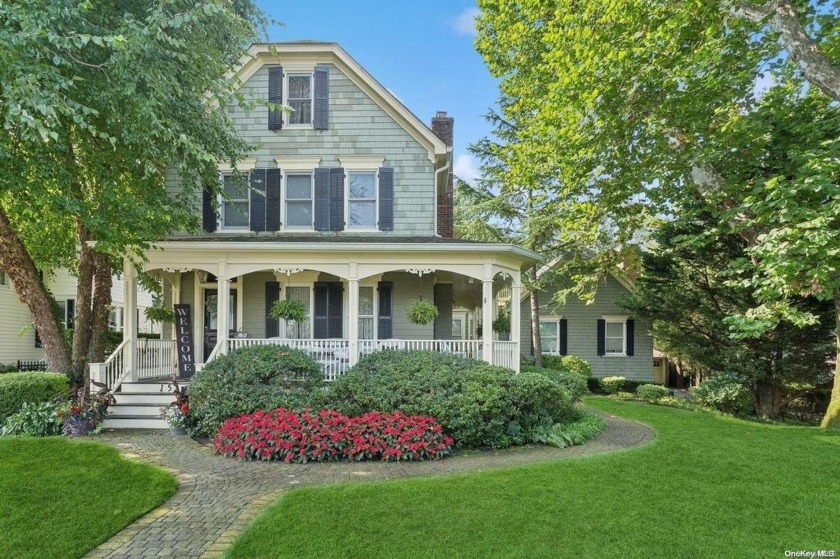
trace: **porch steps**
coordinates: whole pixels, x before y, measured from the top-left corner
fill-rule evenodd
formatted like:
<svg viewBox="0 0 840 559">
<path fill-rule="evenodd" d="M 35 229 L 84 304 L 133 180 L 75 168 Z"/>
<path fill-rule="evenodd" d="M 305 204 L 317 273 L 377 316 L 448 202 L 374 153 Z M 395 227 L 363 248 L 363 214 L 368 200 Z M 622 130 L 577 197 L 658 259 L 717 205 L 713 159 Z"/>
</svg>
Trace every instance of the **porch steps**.
<svg viewBox="0 0 840 559">
<path fill-rule="evenodd" d="M 169 429 L 166 421 L 160 417 L 160 408 L 169 406 L 174 399 L 172 382 L 162 381 L 145 381 L 122 384 L 118 392 L 114 394 L 117 403 L 109 408 L 109 414 L 104 423 L 104 429 Z"/>
</svg>

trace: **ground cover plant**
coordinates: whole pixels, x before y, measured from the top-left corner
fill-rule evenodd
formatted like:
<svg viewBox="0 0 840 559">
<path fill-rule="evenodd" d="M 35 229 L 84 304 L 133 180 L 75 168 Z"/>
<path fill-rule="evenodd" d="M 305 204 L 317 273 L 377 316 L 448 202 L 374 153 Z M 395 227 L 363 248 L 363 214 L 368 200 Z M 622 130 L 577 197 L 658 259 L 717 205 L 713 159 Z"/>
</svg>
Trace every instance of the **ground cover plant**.
<svg viewBox="0 0 840 559">
<path fill-rule="evenodd" d="M 252 460 L 274 460 L 299 463 L 350 460 L 412 461 L 442 458 L 451 452 L 453 440 L 444 434 L 441 427 L 433 417 L 409 416 L 399 412 L 388 414 L 374 412 L 351 418 L 334 410 L 306 411 L 299 414 L 282 408 L 269 411 L 260 411 L 227 420 L 220 429 L 214 441 L 214 449 L 225 456 Z"/>
<path fill-rule="evenodd" d="M 427 351 L 383 350 L 365 357 L 356 366 L 333 382 L 327 396 L 328 406 L 348 415 L 361 415 L 370 411 L 389 412 L 400 411 L 406 414 L 429 416 L 439 421 L 445 433 L 452 436 L 458 447 L 484 447 L 497 448 L 528 442 L 511 434 L 508 429 L 512 422 L 528 417 L 547 418 L 553 423 L 561 422 L 570 417 L 574 410 L 572 399 L 567 391 L 557 383 L 540 374 L 525 372 L 516 375 L 512 370 L 454 355 Z"/>
<path fill-rule="evenodd" d="M 506 469 L 435 478 L 411 479 L 379 484 L 359 484 L 304 488 L 289 492 L 260 516 L 228 551 L 228 558 L 269 557 L 492 557 L 667 557 L 683 558 L 735 556 L 753 558 L 782 556 L 787 549 L 837 549 L 837 518 L 825 512 L 840 509 L 840 433 L 813 428 L 766 425 L 659 406 L 589 396 L 585 403 L 602 411 L 641 421 L 655 429 L 656 441 L 631 450 Z M 654 519 L 690 519 L 690 528 L 676 536 Z"/>
<path fill-rule="evenodd" d="M 64 559 L 80 557 L 165 500 L 176 491 L 177 483 L 172 475 L 155 467 L 126 459 L 116 450 L 100 443 L 56 437 L 44 438 L 0 438 L 0 557 L 20 559 Z"/>
<path fill-rule="evenodd" d="M 69 378 L 63 374 L 44 372 L 20 372 L 3 374 L 0 378 L 0 423 L 8 417 L 18 412 L 25 403 L 33 404 L 52 401 L 58 396 L 66 397 L 69 392 Z"/>
</svg>

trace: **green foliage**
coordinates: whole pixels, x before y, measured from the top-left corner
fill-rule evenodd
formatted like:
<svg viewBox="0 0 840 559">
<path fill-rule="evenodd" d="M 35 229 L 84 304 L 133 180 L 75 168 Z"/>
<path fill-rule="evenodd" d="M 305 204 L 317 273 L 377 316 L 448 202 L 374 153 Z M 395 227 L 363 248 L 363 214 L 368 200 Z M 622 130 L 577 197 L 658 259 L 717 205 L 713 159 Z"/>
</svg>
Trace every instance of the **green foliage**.
<svg viewBox="0 0 840 559">
<path fill-rule="evenodd" d="M 575 445 L 580 445 L 591 439 L 604 430 L 606 424 L 604 419 L 600 416 L 575 408 L 570 416 L 562 422 L 553 422 L 551 418 L 527 416 L 521 421 L 513 421 L 508 426 L 508 434 L 514 439 L 532 443 L 564 448 Z"/>
<path fill-rule="evenodd" d="M 727 413 L 736 414 L 744 414 L 749 412 L 752 407 L 746 378 L 735 373 L 719 373 L 703 381 L 699 386 L 691 388 L 690 391 L 695 397 L 699 403 Z"/>
<path fill-rule="evenodd" d="M 173 323 L 175 319 L 175 314 L 172 308 L 161 305 L 152 305 L 154 306 L 147 307 L 144 312 L 145 317 L 152 322 L 161 323 Z"/>
<path fill-rule="evenodd" d="M 273 304 L 270 310 L 269 315 L 273 318 L 277 319 L 288 320 L 299 323 L 305 322 L 308 318 L 306 308 L 301 301 L 290 299 L 280 299 Z"/>
<path fill-rule="evenodd" d="M 20 410 L 6 419 L 0 431 L 0 435 L 14 437 L 31 436 L 36 437 L 55 436 L 60 435 L 63 421 L 62 416 L 66 406 L 54 401 L 33 403 L 24 403 Z"/>
<path fill-rule="evenodd" d="M 67 397 L 69 390 L 69 379 L 65 374 L 42 372 L 22 372 L 0 375 L 0 421 L 4 421 L 8 417 L 20 410 L 24 403 L 37 403 L 53 401 L 57 396 Z"/>
<path fill-rule="evenodd" d="M 625 389 L 626 383 L 626 379 L 622 376 L 608 376 L 600 379 L 600 384 L 604 391 L 610 394 L 614 394 Z"/>
<path fill-rule="evenodd" d="M 657 402 L 662 398 L 668 396 L 669 392 L 667 388 L 661 385 L 645 384 L 638 387 L 635 392 L 636 396 L 649 402 Z"/>
<path fill-rule="evenodd" d="M 499 313 L 497 317 L 492 323 L 492 327 L 494 332 L 499 333 L 509 333 L 511 328 L 511 317 L 509 309 L 502 309 Z"/>
<path fill-rule="evenodd" d="M 318 407 L 323 396 L 323 373 L 320 365 L 304 352 L 284 346 L 265 345 L 240 348 L 220 356 L 209 363 L 191 379 L 189 390 L 192 431 L 200 436 L 212 436 L 227 418 L 259 410 L 272 410 L 279 407 L 290 409 L 301 409 L 305 407 Z"/>
<path fill-rule="evenodd" d="M 590 364 L 586 361 L 574 355 L 566 355 L 561 357 L 561 362 L 563 367 L 570 372 L 580 375 L 584 378 L 588 378 L 592 376 L 592 369 Z"/>
<path fill-rule="evenodd" d="M 411 303 L 406 312 L 406 317 L 409 322 L 420 325 L 427 325 L 432 323 L 439 314 L 438 308 L 432 303 L 422 298 L 419 298 Z"/>
<path fill-rule="evenodd" d="M 521 371 L 539 374 L 553 381 L 563 388 L 572 400 L 574 402 L 579 402 L 584 395 L 589 393 L 586 379 L 580 375 L 563 370 L 547 368 L 540 368 L 526 365 L 521 367 Z"/>
<path fill-rule="evenodd" d="M 538 374 L 526 372 L 517 375 L 510 370 L 454 355 L 434 352 L 384 350 L 365 357 L 353 368 L 333 382 L 328 395 L 328 404 L 348 415 L 358 415 L 375 410 L 386 412 L 400 411 L 410 415 L 434 416 L 459 447 L 503 447 L 515 442 L 506 432 L 510 422 L 528 416 L 549 417 L 556 422 L 568 416 L 572 408 L 571 398 L 559 385 Z"/>
</svg>

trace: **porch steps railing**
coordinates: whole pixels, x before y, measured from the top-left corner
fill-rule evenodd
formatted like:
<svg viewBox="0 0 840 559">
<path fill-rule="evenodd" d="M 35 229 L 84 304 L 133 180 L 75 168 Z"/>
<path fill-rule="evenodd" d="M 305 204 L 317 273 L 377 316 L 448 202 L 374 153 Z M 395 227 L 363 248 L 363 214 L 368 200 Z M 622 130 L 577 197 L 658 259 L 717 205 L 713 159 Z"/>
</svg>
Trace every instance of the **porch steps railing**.
<svg viewBox="0 0 840 559">
<path fill-rule="evenodd" d="M 90 364 L 90 370 L 91 380 L 104 384 L 113 392 L 117 390 L 125 379 L 130 373 L 127 363 L 127 350 L 128 340 L 123 340 L 107 359 L 102 363 L 94 363 Z M 91 391 L 95 392 L 99 390 L 96 386 L 91 386 Z"/>
</svg>

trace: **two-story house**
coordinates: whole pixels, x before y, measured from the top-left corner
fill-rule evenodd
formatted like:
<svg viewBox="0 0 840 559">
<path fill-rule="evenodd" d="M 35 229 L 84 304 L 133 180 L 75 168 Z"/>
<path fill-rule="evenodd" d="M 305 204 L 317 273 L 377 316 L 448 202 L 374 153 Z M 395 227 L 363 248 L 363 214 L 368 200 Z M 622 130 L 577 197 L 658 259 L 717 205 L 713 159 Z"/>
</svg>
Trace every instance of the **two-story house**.
<svg viewBox="0 0 840 559">
<path fill-rule="evenodd" d="M 452 118 L 440 111 L 427 126 L 335 43 L 295 42 L 252 46 L 252 56 L 236 70 L 245 99 L 267 101 L 273 105 L 230 109 L 237 133 L 257 147 L 236 169 L 218 165 L 226 196 L 217 198 L 206 193 L 195 205 L 204 220 L 202 235 L 173 235 L 146 252 L 145 270 L 162 280 L 167 303 L 178 304 L 189 320 L 195 362 L 200 365 L 234 348 L 252 344 L 286 344 L 306 350 L 324 365 L 327 378 L 334 378 L 366 354 L 384 348 L 426 349 L 452 352 L 519 369 L 520 275 L 539 255 L 512 245 L 463 241 L 452 237 Z M 164 340 L 137 342 L 134 323 L 125 323 L 126 343 L 106 364 L 93 364 L 93 375 L 114 385 L 171 375 L 176 369 L 176 341 L 171 328 L 164 330 Z M 492 328 L 484 328 L 481 339 L 467 340 L 452 332 L 452 308 L 480 309 L 480 321 L 490 325 L 496 311 L 494 296 L 505 287 L 514 293 L 512 341 L 494 341 Z M 305 306 L 309 319 L 299 324 L 271 318 L 268 312 L 277 299 L 295 299 Z M 419 298 L 436 304 L 440 315 L 430 324 L 414 324 L 405 317 L 409 306 Z M 135 303 L 136 273 L 131 265 L 124 272 L 127 314 Z M 174 174 L 167 187 L 176 194 L 179 184 Z M 291 107 L 291 113 L 272 109 L 275 103 Z"/>
</svg>

